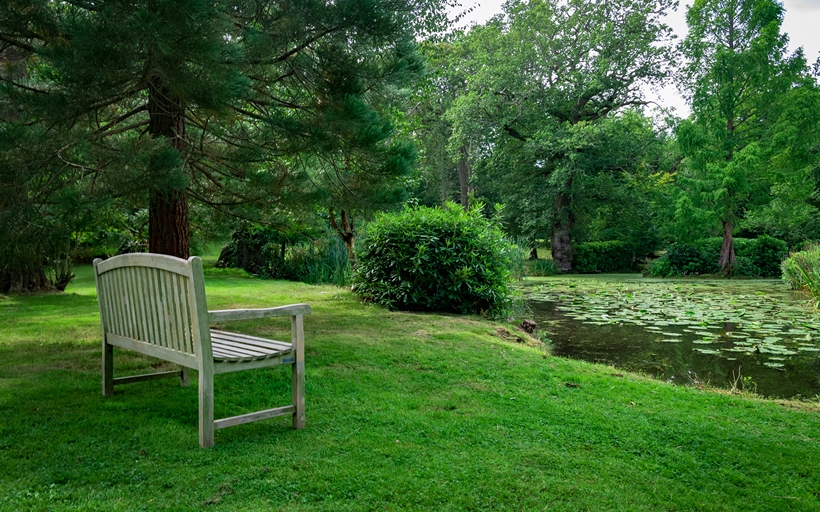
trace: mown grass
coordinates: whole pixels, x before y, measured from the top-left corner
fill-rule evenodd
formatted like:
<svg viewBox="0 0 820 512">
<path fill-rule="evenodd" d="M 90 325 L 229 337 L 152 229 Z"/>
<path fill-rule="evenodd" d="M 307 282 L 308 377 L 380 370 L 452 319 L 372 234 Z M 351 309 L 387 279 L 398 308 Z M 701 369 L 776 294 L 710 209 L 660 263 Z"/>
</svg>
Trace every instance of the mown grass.
<svg viewBox="0 0 820 512">
<path fill-rule="evenodd" d="M 217 431 L 216 447 L 204 451 L 197 446 L 197 385 L 182 389 L 173 379 L 119 386 L 111 399 L 100 397 L 98 317 L 90 269 L 84 266 L 66 294 L 2 297 L 0 309 L 0 510 L 673 510 L 820 510 L 820 412 L 795 403 L 768 401 L 673 386 L 602 366 L 544 356 L 541 350 L 501 340 L 496 325 L 471 317 L 394 313 L 360 304 L 350 293 L 334 288 L 215 275 L 206 278 L 211 309 L 309 302 L 315 310 L 307 319 L 307 429 L 294 432 L 287 417 Z M 216 376 L 216 414 L 221 417 L 288 403 L 289 373 L 281 368 Z M 231 324 L 230 329 L 263 336 L 287 337 L 288 323 L 267 320 Z M 120 376 L 162 366 L 149 359 L 117 351 L 114 371 Z"/>
</svg>

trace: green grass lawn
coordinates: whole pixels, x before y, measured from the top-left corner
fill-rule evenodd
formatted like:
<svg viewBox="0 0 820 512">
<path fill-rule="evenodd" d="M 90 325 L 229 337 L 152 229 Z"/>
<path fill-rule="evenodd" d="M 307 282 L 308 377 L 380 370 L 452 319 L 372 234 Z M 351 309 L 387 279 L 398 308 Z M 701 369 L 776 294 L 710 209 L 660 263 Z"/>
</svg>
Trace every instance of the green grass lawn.
<svg viewBox="0 0 820 512">
<path fill-rule="evenodd" d="M 198 448 L 196 384 L 184 389 L 171 379 L 120 386 L 105 400 L 100 393 L 100 332 L 91 268 L 82 266 L 66 294 L 0 297 L 0 509 L 5 510 L 567 510 L 768 510 L 820 510 L 820 413 L 813 407 L 673 386 L 606 367 L 545 356 L 542 350 L 501 340 L 494 324 L 476 318 L 389 312 L 361 304 L 348 292 L 335 288 L 235 277 L 214 273 L 206 278 L 210 309 L 309 302 L 315 312 L 306 318 L 307 390 L 307 429 L 294 431 L 287 416 L 218 431 L 214 449 Z M 216 376 L 216 417 L 223 417 L 289 403 L 289 370 L 279 368 Z M 232 323 L 231 330 L 288 340 L 287 319 Z M 147 358 L 115 350 L 115 375 L 139 373 L 165 366 Z"/>
</svg>

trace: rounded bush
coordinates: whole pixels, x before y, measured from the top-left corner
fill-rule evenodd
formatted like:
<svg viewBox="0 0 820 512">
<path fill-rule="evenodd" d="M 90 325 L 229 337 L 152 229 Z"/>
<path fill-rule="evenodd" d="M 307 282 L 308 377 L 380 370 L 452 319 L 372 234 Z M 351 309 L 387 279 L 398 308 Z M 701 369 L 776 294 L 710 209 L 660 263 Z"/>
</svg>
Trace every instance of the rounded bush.
<svg viewBox="0 0 820 512">
<path fill-rule="evenodd" d="M 654 277 L 665 277 L 673 275 L 671 264 L 667 255 L 664 255 L 651 263 L 648 269 L 649 276 Z"/>
<path fill-rule="evenodd" d="M 497 226 L 482 216 L 478 205 L 466 212 L 453 203 L 443 208 L 412 207 L 396 214 L 383 214 L 367 226 L 367 232 L 356 248 L 357 264 L 353 277 L 354 291 L 366 299 L 392 309 L 433 311 L 498 315 L 504 313 L 514 300 L 511 286 L 510 255 L 514 248 Z"/>
<path fill-rule="evenodd" d="M 780 275 L 781 271 L 781 264 L 788 253 L 788 249 L 787 244 L 783 241 L 767 235 L 762 235 L 754 240 L 754 244 L 750 248 L 748 256 L 759 270 L 759 275 L 766 277 L 776 277 Z"/>
</svg>

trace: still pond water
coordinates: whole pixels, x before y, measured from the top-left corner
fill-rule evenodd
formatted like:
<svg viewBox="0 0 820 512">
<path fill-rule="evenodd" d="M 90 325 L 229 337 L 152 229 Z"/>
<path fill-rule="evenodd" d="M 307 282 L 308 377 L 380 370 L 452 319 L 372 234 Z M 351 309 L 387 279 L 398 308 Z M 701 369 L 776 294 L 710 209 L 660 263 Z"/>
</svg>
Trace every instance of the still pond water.
<svg viewBox="0 0 820 512">
<path fill-rule="evenodd" d="M 644 278 L 639 275 L 598 275 L 526 279 L 520 285 L 542 337 L 551 340 L 551 350 L 554 355 L 613 365 L 625 370 L 642 372 L 681 385 L 706 384 L 719 387 L 746 389 L 765 396 L 784 398 L 813 398 L 820 395 L 820 315 L 808 307 L 806 296 L 792 291 L 778 280 L 677 280 Z"/>
</svg>

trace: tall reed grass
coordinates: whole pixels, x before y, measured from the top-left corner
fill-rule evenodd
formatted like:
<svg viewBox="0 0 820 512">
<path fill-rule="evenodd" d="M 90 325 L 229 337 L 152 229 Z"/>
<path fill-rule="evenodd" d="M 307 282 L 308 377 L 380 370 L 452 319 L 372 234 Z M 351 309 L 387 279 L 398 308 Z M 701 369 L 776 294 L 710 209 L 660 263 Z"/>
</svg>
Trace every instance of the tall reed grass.
<svg viewBox="0 0 820 512">
<path fill-rule="evenodd" d="M 295 271 L 297 280 L 310 284 L 329 284 L 341 287 L 351 285 L 351 265 L 344 242 L 334 233 L 330 233 L 318 243 L 312 252 L 305 250 L 292 254 L 290 262 Z"/>
<path fill-rule="evenodd" d="M 783 261 L 781 266 L 782 272 L 782 278 L 794 289 L 801 290 L 811 295 L 813 303 L 816 308 L 820 305 L 820 245 L 816 244 L 812 244 L 800 251 L 791 253 L 787 259 Z"/>
</svg>

